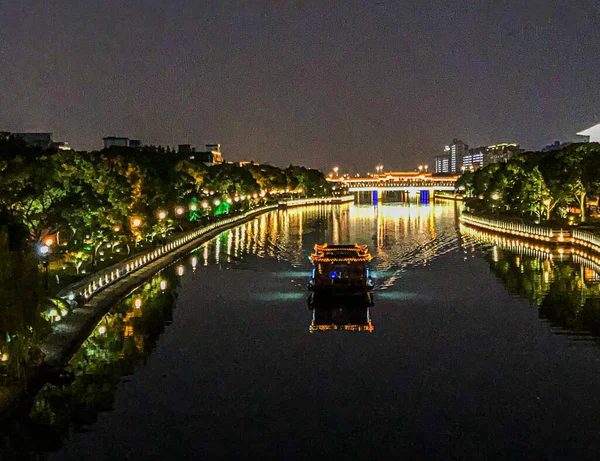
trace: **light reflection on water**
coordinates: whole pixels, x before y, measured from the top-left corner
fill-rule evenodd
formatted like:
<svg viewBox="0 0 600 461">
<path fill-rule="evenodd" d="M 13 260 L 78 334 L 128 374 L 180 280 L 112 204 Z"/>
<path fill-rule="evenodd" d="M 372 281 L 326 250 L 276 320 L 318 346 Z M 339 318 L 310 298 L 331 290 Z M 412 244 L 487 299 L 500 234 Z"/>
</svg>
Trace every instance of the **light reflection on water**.
<svg viewBox="0 0 600 461">
<path fill-rule="evenodd" d="M 435 338 L 423 344 L 425 355 L 411 355 L 409 316 L 426 307 L 433 311 L 430 323 L 445 317 L 447 306 L 440 307 L 440 293 L 428 292 L 429 284 L 451 274 L 432 273 L 432 280 L 426 279 L 433 262 L 448 254 L 454 263 L 482 255 L 493 274 L 511 293 L 527 299 L 539 308 L 540 317 L 549 321 L 553 332 L 583 337 L 600 334 L 600 279 L 596 266 L 581 258 L 553 258 L 488 239 L 483 235 L 460 234 L 457 229 L 455 205 L 433 205 L 383 204 L 378 207 L 346 205 L 299 208 L 269 213 L 222 233 L 167 269 L 116 305 L 102 320 L 71 361 L 77 375 L 74 383 L 63 388 L 46 386 L 27 414 L 4 429 L 4 452 L 14 456 L 25 453 L 40 460 L 69 443 L 69 439 L 82 440 L 77 433 L 96 426 L 99 414 L 115 409 L 117 391 L 127 376 L 138 373 L 157 346 L 162 335 L 172 347 L 187 347 L 190 338 L 181 344 L 169 335 L 170 328 L 177 327 L 177 312 L 195 310 L 210 318 L 210 331 L 196 331 L 197 325 L 184 325 L 195 336 L 223 333 L 226 337 L 220 347 L 260 333 L 241 348 L 246 352 L 275 336 L 273 347 L 280 351 L 306 340 L 302 335 L 289 339 L 290 331 L 300 334 L 315 332 L 311 338 L 333 348 L 321 348 L 309 361 L 309 373 L 317 373 L 322 359 L 325 368 L 342 369 L 343 363 L 361 360 L 363 350 L 353 354 L 349 345 L 362 338 L 370 338 L 361 347 L 368 348 L 378 340 L 406 336 L 406 342 L 375 350 L 374 361 L 391 356 L 393 362 L 408 353 L 410 363 L 420 363 L 436 355 L 427 351 L 452 328 L 465 328 L 469 333 L 469 326 L 444 323 L 416 335 Z M 315 243 L 366 243 L 373 255 L 372 274 L 376 278 L 375 306 L 358 309 L 317 309 L 311 314 L 306 305 L 306 282 L 310 274 L 310 264 L 307 257 Z M 408 387 L 413 390 L 445 368 L 443 363 L 432 362 L 418 381 Z M 227 361 L 227 373 L 242 373 L 245 366 L 254 367 L 267 360 L 268 354 L 255 363 L 239 364 L 233 359 Z M 407 330 L 391 330 L 383 319 L 386 308 L 388 320 L 398 311 Z M 210 308 L 220 296 L 228 300 L 220 309 L 231 309 L 231 317 L 221 317 Z M 421 285 L 406 287 L 402 280 L 417 271 L 425 280 Z M 464 343 L 460 338 L 448 354 L 460 355 Z M 214 287 L 215 281 L 230 284 L 220 292 Z M 306 343 L 294 359 L 302 356 L 313 343 Z M 433 385 L 455 378 L 452 374 L 443 376 Z M 240 317 L 244 320 L 229 330 L 227 325 Z M 477 288 L 481 274 L 472 273 L 473 283 Z M 289 326 L 284 335 L 276 337 L 274 332 Z M 384 378 L 390 380 L 403 376 L 401 371 Z M 458 269 L 475 267 L 466 262 Z M 388 371 L 383 367 L 377 370 L 384 376 Z M 452 363 L 453 368 L 462 366 L 462 361 Z M 336 377 L 327 375 L 331 386 Z M 344 375 L 344 380 L 352 382 L 352 376 Z M 361 397 L 371 381 L 360 390 Z M 244 331 L 245 322 L 253 326 Z M 490 357 L 483 357 L 486 367 Z M 444 357 L 445 349 L 437 352 Z"/>
</svg>

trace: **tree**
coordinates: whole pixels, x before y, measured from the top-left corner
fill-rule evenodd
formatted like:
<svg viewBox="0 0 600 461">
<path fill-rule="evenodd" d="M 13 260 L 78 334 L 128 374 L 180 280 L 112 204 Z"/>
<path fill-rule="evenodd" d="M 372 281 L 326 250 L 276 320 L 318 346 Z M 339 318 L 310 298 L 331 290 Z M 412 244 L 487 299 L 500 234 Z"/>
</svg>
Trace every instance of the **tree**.
<svg viewBox="0 0 600 461">
<path fill-rule="evenodd" d="M 90 255 L 83 251 L 69 251 L 65 256 L 65 262 L 73 265 L 76 269 L 76 272 L 79 276 L 81 266 L 90 259 Z"/>
</svg>

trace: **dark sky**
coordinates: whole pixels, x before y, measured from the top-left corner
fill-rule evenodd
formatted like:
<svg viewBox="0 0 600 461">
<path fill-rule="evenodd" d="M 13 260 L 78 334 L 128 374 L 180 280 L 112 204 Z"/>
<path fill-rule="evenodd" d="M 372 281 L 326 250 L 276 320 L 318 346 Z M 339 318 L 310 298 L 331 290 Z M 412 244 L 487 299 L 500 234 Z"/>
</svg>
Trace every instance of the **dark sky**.
<svg viewBox="0 0 600 461">
<path fill-rule="evenodd" d="M 98 149 L 104 135 L 122 135 L 161 145 L 221 143 L 226 159 L 249 159 L 283 165 L 293 162 L 326 169 L 335 164 L 364 171 L 381 162 L 387 168 L 405 169 L 429 162 L 455 136 L 474 146 L 513 140 L 532 150 L 555 140 L 575 140 L 575 133 L 600 121 L 600 2 L 596 0 L 551 0 L 323 1 L 82 0 L 76 1 L 29 0 L 0 0 L 0 131 L 49 131 L 78 149 Z"/>
</svg>

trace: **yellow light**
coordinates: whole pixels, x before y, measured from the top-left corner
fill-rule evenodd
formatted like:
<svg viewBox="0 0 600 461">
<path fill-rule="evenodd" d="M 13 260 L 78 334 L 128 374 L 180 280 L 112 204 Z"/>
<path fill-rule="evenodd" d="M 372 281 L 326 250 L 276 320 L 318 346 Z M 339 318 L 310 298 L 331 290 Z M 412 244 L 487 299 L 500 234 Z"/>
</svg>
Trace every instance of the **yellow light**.
<svg viewBox="0 0 600 461">
<path fill-rule="evenodd" d="M 167 285 L 167 284 L 166 280 L 161 280 L 160 284 L 160 288 L 163 292 L 166 289 Z"/>
<path fill-rule="evenodd" d="M 4 353 L 0 356 L 0 360 L 3 362 L 4 362 L 8 361 L 9 357 L 10 356 L 6 353 Z"/>
<path fill-rule="evenodd" d="M 134 306 L 136 309 L 140 309 L 142 305 L 142 299 L 138 297 L 134 299 Z"/>
<path fill-rule="evenodd" d="M 193 268 L 196 268 L 198 261 L 196 256 L 193 256 L 191 260 L 191 264 Z"/>
<path fill-rule="evenodd" d="M 235 198 L 234 196 L 234 201 L 237 202 L 240 200 L 238 196 L 236 196 Z"/>
<path fill-rule="evenodd" d="M 228 204 L 231 204 L 232 203 L 232 199 L 230 198 L 229 198 L 226 200 Z"/>
<path fill-rule="evenodd" d="M 194 204 L 191 204 L 189 208 L 190 208 L 191 211 L 195 211 L 197 208 L 198 207 Z"/>
<path fill-rule="evenodd" d="M 178 215 L 182 215 L 184 212 L 184 208 L 182 207 L 177 207 L 175 210 L 176 214 Z"/>
<path fill-rule="evenodd" d="M 106 333 L 107 329 L 105 326 L 101 326 L 98 328 L 98 332 L 100 335 L 104 335 Z"/>
<path fill-rule="evenodd" d="M 161 210 L 158 214 L 159 219 L 161 219 L 161 220 L 166 218 L 166 212 L 162 211 Z"/>
<path fill-rule="evenodd" d="M 47 238 L 44 243 L 48 246 L 52 246 L 52 245 L 54 242 L 52 238 Z"/>
<path fill-rule="evenodd" d="M 255 195 L 254 193 L 252 197 L 255 199 L 258 197 L 258 194 L 255 193 Z"/>
<path fill-rule="evenodd" d="M 139 218 L 133 218 L 132 223 L 133 227 L 138 227 L 142 224 L 142 220 Z"/>
<path fill-rule="evenodd" d="M 204 200 L 201 204 L 202 208 L 206 209 L 208 207 L 208 203 L 205 201 Z"/>
<path fill-rule="evenodd" d="M 120 232 L 120 227 L 118 226 L 114 226 L 113 230 L 115 231 L 113 232 Z"/>
<path fill-rule="evenodd" d="M 216 199 L 217 200 L 213 200 L 215 201 L 213 202 L 215 206 L 221 205 L 219 204 L 221 203 L 220 200 Z"/>
<path fill-rule="evenodd" d="M 180 276 L 182 276 L 184 273 L 184 268 L 181 264 L 180 266 L 178 266 L 176 270 L 177 270 L 177 274 Z"/>
</svg>

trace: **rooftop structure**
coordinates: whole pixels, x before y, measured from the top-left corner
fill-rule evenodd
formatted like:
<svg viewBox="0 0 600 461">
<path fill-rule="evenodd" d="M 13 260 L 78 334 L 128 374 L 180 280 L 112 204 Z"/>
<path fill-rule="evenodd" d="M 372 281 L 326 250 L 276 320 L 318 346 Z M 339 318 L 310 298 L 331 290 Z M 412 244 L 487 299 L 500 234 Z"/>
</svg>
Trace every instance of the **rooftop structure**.
<svg viewBox="0 0 600 461">
<path fill-rule="evenodd" d="M 104 144 L 104 148 L 107 149 L 113 147 L 126 147 L 137 148 L 141 147 L 141 141 L 136 139 L 132 139 L 125 137 L 120 137 L 110 136 L 103 138 Z"/>
<path fill-rule="evenodd" d="M 577 135 L 587 137 L 587 142 L 600 142 L 600 124 L 597 124 L 587 129 L 577 133 Z"/>
</svg>

